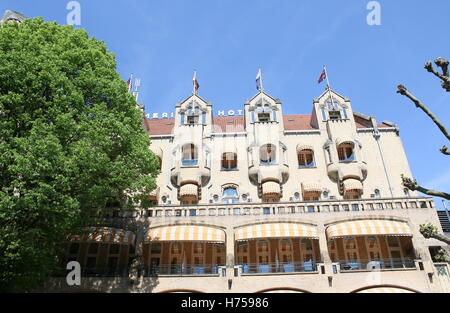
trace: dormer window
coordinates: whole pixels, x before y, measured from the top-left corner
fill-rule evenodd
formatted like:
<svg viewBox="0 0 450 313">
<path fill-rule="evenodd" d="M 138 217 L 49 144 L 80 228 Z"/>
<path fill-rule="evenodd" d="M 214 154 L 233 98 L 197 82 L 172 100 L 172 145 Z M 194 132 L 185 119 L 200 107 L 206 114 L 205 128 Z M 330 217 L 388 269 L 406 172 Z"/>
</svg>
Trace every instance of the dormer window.
<svg viewBox="0 0 450 313">
<path fill-rule="evenodd" d="M 188 116 L 187 119 L 187 124 L 193 125 L 194 124 L 198 124 L 199 118 L 198 116 Z"/>
<path fill-rule="evenodd" d="M 269 122 L 270 120 L 270 114 L 268 113 L 260 113 L 259 112 L 258 117 L 259 122 Z"/>
<path fill-rule="evenodd" d="M 329 114 L 329 116 L 331 120 L 336 120 L 341 119 L 341 112 L 338 110 L 333 110 L 331 111 L 330 109 Z"/>
</svg>

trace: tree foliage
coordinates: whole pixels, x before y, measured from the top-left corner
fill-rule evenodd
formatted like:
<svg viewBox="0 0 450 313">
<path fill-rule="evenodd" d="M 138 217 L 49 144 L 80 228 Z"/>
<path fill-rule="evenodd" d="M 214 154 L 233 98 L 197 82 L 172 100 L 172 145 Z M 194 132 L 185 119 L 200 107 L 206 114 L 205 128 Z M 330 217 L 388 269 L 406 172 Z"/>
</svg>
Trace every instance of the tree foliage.
<svg viewBox="0 0 450 313">
<path fill-rule="evenodd" d="M 104 43 L 88 36 L 86 31 L 46 22 L 41 19 L 29 19 L 20 24 L 0 24 L 0 268 L 0 291 L 24 291 L 36 287 L 38 283 L 56 268 L 60 244 L 68 234 L 76 231 L 78 225 L 89 223 L 92 212 L 103 213 L 113 205 L 123 208 L 128 208 L 141 197 L 155 188 L 155 177 L 158 172 L 158 161 L 148 148 L 150 143 L 148 137 L 142 127 L 142 114 L 116 70 L 115 57 L 107 49 Z"/>
</svg>

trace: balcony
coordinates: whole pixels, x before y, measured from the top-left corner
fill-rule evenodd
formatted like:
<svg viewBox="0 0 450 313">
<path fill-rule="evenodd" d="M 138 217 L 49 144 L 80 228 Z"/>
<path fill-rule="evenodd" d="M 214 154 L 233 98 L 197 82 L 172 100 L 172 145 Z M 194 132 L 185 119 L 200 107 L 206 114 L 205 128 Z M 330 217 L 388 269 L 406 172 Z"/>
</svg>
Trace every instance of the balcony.
<svg viewBox="0 0 450 313">
<path fill-rule="evenodd" d="M 383 270 L 396 269 L 415 269 L 416 267 L 415 260 L 411 258 L 386 258 L 388 259 L 368 260 L 357 260 L 353 261 L 343 260 L 336 262 L 336 265 L 340 267 L 340 272 L 363 271 Z"/>
<path fill-rule="evenodd" d="M 212 264 L 203 265 L 181 264 L 165 264 L 163 265 L 157 265 L 146 267 L 144 270 L 144 276 L 147 277 L 163 275 L 166 276 L 204 276 L 202 275 L 211 276 L 215 276 L 219 275 L 219 267 L 224 265 Z"/>
<path fill-rule="evenodd" d="M 281 274 L 313 272 L 317 272 L 317 263 L 312 261 L 310 262 L 291 262 L 287 263 L 277 262 L 258 264 L 259 263 L 240 264 L 236 265 L 242 269 L 242 275 L 263 274 L 267 274 L 272 273 L 277 274 Z"/>
<path fill-rule="evenodd" d="M 355 214 L 359 212 L 370 212 L 400 210 L 421 209 L 434 208 L 433 198 L 428 197 L 410 197 L 406 198 L 387 198 L 343 200 L 314 201 L 294 202 L 256 203 L 224 203 L 197 205 L 171 205 L 154 207 L 142 214 L 141 217 L 161 218 L 182 217 L 198 217 L 203 218 L 207 217 L 246 216 L 274 215 L 278 216 L 291 215 L 316 214 L 326 214 L 351 212 Z M 195 214 L 191 213 L 195 210 Z"/>
</svg>

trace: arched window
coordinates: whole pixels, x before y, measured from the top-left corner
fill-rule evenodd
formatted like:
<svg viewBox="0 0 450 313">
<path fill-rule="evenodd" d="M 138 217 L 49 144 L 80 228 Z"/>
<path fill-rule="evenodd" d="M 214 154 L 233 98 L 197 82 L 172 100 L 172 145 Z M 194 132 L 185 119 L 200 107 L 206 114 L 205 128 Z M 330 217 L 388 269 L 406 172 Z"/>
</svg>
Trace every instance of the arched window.
<svg viewBox="0 0 450 313">
<path fill-rule="evenodd" d="M 197 147 L 193 144 L 185 144 L 182 148 L 182 165 L 185 166 L 197 166 L 198 164 L 198 151 Z"/>
<path fill-rule="evenodd" d="M 299 167 L 303 168 L 308 167 L 314 167 L 315 165 L 314 158 L 314 154 L 313 150 L 309 149 L 305 149 L 298 151 L 298 163 Z"/>
<path fill-rule="evenodd" d="M 265 144 L 267 145 L 263 145 L 260 149 L 260 160 L 261 164 L 275 164 L 276 162 L 276 146 L 271 144 Z"/>
<path fill-rule="evenodd" d="M 186 123 L 191 125 L 198 124 L 199 122 L 199 117 L 201 112 L 199 107 L 197 105 L 193 110 L 190 106 L 190 108 L 188 108 L 187 114 L 187 118 Z"/>
<path fill-rule="evenodd" d="M 237 155 L 236 153 L 228 152 L 222 154 L 222 170 L 232 170 L 237 169 Z"/>
<path fill-rule="evenodd" d="M 354 152 L 354 144 L 349 142 L 345 142 L 347 143 L 341 143 L 338 147 L 338 151 L 339 161 L 343 161 L 344 162 L 348 161 L 352 161 L 355 159 Z"/>
<path fill-rule="evenodd" d="M 236 188 L 234 187 L 226 187 L 225 189 L 224 187 L 222 198 L 223 203 L 228 204 L 238 203 L 239 201 L 239 196 Z"/>
<path fill-rule="evenodd" d="M 258 122 L 269 122 L 271 121 L 271 117 L 272 109 L 271 109 L 269 104 L 267 103 L 265 103 L 263 107 L 262 104 L 260 104 L 258 105 L 255 111 L 256 111 L 258 119 Z"/>
</svg>

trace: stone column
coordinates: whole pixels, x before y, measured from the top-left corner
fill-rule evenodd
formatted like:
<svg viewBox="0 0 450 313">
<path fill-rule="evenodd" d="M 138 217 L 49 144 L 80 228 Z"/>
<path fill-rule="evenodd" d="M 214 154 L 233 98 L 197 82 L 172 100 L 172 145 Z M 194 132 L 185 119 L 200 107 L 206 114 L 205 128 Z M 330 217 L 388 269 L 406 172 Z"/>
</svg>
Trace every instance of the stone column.
<svg viewBox="0 0 450 313">
<path fill-rule="evenodd" d="M 328 247 L 326 235 L 325 228 L 323 224 L 321 224 L 317 226 L 319 241 L 319 245 L 320 253 L 322 260 L 322 261 L 325 265 L 326 274 L 328 275 L 332 275 L 333 271 L 332 266 L 332 262 L 330 256 L 329 257 Z"/>
<path fill-rule="evenodd" d="M 227 279 L 232 279 L 234 276 L 235 254 L 234 230 L 232 226 L 228 226 L 226 230 L 226 251 L 225 249 L 226 257 L 226 275 Z"/>
</svg>

